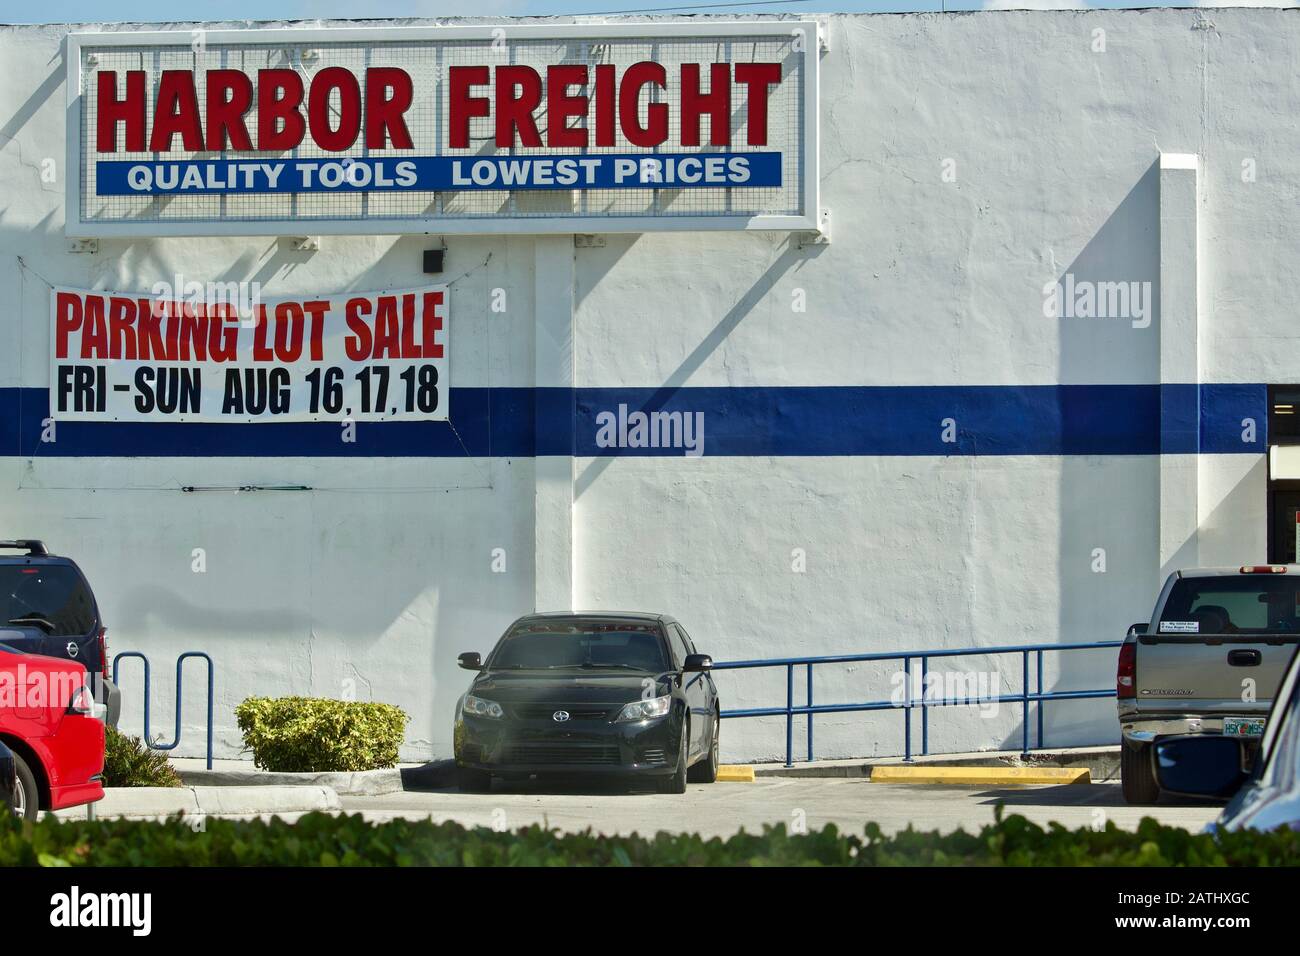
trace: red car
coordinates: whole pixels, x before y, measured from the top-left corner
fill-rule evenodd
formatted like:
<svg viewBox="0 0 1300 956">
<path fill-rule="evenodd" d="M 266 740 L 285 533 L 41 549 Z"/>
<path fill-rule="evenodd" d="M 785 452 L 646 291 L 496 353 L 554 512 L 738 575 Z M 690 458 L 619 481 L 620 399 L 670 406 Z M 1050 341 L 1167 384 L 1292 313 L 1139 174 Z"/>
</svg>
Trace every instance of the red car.
<svg viewBox="0 0 1300 956">
<path fill-rule="evenodd" d="M 41 810 L 54 810 L 98 801 L 104 797 L 102 778 L 105 755 L 105 726 L 101 718 L 105 706 L 96 703 L 89 674 L 81 664 L 51 657 L 11 652 L 0 645 L 0 741 L 13 751 L 17 782 L 13 810 L 28 819 L 35 819 Z"/>
</svg>

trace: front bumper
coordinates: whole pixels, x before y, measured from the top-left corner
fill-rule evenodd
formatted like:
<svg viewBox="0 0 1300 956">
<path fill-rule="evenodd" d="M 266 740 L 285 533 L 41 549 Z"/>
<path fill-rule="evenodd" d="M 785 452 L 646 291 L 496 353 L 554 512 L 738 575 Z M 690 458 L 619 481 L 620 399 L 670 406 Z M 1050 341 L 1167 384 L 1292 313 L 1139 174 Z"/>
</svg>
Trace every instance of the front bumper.
<svg viewBox="0 0 1300 956">
<path fill-rule="evenodd" d="M 675 714 L 643 721 L 619 723 L 607 720 L 583 720 L 560 726 L 549 720 L 526 720 L 508 717 L 499 720 L 463 715 L 457 721 L 454 736 L 456 765 L 505 776 L 543 774 L 633 776 L 665 776 L 676 773 L 682 724 Z"/>
</svg>

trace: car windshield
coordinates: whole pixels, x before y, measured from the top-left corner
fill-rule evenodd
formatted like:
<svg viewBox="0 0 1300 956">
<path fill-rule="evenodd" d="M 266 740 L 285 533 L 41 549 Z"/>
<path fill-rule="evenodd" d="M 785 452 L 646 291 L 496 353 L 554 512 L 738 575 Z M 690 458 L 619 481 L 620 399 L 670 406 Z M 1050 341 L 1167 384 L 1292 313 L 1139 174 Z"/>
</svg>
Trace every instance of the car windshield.
<svg viewBox="0 0 1300 956">
<path fill-rule="evenodd" d="M 1284 575 L 1242 575 L 1238 577 L 1187 577 L 1176 581 L 1161 614 L 1158 631 L 1165 634 L 1182 633 L 1225 634 L 1241 633 L 1300 632 L 1300 576 Z"/>
<path fill-rule="evenodd" d="M 93 602 L 88 588 L 75 569 L 66 565 L 0 565 L 0 626 L 36 628 L 47 634 L 61 636 L 82 636 L 90 632 L 95 622 Z"/>
<path fill-rule="evenodd" d="M 657 625 L 583 621 L 561 622 L 548 621 L 525 624 L 511 631 L 502 641 L 493 654 L 490 665 L 494 669 L 556 669 L 560 668 L 629 669 L 657 674 L 669 669 Z"/>
</svg>

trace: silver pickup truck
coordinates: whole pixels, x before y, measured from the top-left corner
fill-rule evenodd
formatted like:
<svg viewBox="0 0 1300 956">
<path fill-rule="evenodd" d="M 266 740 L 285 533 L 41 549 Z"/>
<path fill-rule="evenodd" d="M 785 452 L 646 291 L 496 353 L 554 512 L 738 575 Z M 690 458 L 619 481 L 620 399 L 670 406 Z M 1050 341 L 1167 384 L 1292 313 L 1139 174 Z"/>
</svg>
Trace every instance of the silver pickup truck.
<svg viewBox="0 0 1300 956">
<path fill-rule="evenodd" d="M 1123 795 L 1129 804 L 1154 804 L 1161 793 L 1155 772 L 1155 741 L 1169 736 L 1226 734 L 1242 738 L 1245 766 L 1253 760 L 1273 698 L 1300 641 L 1300 564 L 1181 570 L 1170 575 L 1163 588 L 1150 621 L 1132 625 L 1121 648 L 1117 673 L 1118 714 L 1122 730 L 1121 771 Z"/>
</svg>

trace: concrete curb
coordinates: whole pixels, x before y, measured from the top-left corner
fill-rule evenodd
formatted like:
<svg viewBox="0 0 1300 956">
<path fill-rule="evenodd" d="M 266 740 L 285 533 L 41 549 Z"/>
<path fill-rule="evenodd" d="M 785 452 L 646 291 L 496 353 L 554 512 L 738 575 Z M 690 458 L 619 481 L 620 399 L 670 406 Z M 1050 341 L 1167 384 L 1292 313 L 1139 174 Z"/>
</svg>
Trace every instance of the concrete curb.
<svg viewBox="0 0 1300 956">
<path fill-rule="evenodd" d="M 188 817 L 217 816 L 251 816 L 341 810 L 342 806 L 337 793 L 325 786 L 184 786 L 173 788 L 105 788 L 105 798 L 94 805 L 95 818 L 157 819 L 182 814 Z M 80 806 L 54 812 L 61 819 L 85 819 L 88 808 Z"/>
<path fill-rule="evenodd" d="M 790 768 L 780 764 L 755 764 L 757 777 L 810 777 L 837 778 L 870 777 L 875 767 L 940 765 L 954 767 L 1027 768 L 1055 767 L 1088 769 L 1093 782 L 1119 779 L 1119 746 L 1107 746 L 1032 753 L 1026 758 L 1018 752 L 993 752 L 973 754 L 951 754 L 916 757 L 910 765 L 897 757 L 874 760 L 837 760 L 797 763 Z"/>
<path fill-rule="evenodd" d="M 964 766 L 895 766 L 874 767 L 869 781 L 877 783 L 959 785 L 988 786 L 1038 785 L 1086 785 L 1091 783 L 1089 768 L 1037 767 L 986 767 Z"/>
<path fill-rule="evenodd" d="M 723 765 L 718 768 L 717 782 L 739 782 L 750 783 L 755 782 L 755 772 L 752 765 Z"/>
<path fill-rule="evenodd" d="M 420 766 L 356 772 L 271 772 L 252 769 L 244 770 L 222 769 L 218 770 L 178 769 L 183 784 L 204 788 L 319 787 L 329 789 L 338 795 L 357 796 L 374 796 L 410 790 L 438 789 L 454 784 L 454 760 L 431 762 Z"/>
<path fill-rule="evenodd" d="M 179 774 L 183 784 L 211 789 L 261 789 L 273 787 L 325 787 L 340 795 L 381 795 L 403 790 L 401 771 L 394 768 L 361 772 L 312 772 L 298 773 L 251 770 L 181 770 Z"/>
<path fill-rule="evenodd" d="M 1018 768 L 1056 767 L 1089 769 L 1092 781 L 1116 780 L 1119 775 L 1119 747 L 1115 745 L 1033 753 L 1026 758 L 1016 751 L 934 755 L 918 757 L 909 765 L 898 757 L 874 759 L 827 760 L 796 764 L 788 768 L 779 763 L 752 764 L 755 777 L 786 777 L 839 778 L 870 777 L 873 769 L 879 766 L 935 766 Z M 201 788 L 323 787 L 344 796 L 373 796 L 405 791 L 437 790 L 455 786 L 455 765 L 453 760 L 439 760 L 416 766 L 358 772 L 288 773 L 243 769 L 202 770 L 179 767 L 178 772 L 184 785 Z"/>
</svg>

